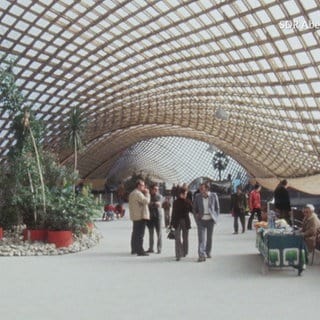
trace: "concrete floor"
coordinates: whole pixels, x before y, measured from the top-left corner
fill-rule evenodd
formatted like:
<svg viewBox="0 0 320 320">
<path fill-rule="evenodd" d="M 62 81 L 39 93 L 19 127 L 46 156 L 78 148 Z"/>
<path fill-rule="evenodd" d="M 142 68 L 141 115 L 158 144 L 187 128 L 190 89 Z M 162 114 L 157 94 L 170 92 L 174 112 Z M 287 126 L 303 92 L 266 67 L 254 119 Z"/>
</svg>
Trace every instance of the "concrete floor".
<svg viewBox="0 0 320 320">
<path fill-rule="evenodd" d="M 129 246 L 132 223 L 126 219 L 108 222 L 95 222 L 103 236 L 100 245 L 83 252 L 61 256 L 41 257 L 0 257 L 1 270 L 0 275 L 0 302 L 1 318 L 8 320 L 19 320 L 23 319 L 38 320 L 74 320 L 102 319 L 106 320 L 183 319 L 237 319 L 241 320 L 270 319 L 312 319 L 319 316 L 318 307 L 320 293 L 320 257 L 317 255 L 315 264 L 308 267 L 301 277 L 297 277 L 297 271 L 293 269 L 271 270 L 266 274 L 262 275 L 262 260 L 255 247 L 255 232 L 251 231 L 244 234 L 232 235 L 232 216 L 223 214 L 215 231 L 213 258 L 203 263 L 197 263 L 197 246 L 196 229 L 194 223 L 190 232 L 190 252 L 188 256 L 177 263 L 174 258 L 174 242 L 164 237 L 163 252 L 145 257 L 131 256 Z"/>
</svg>

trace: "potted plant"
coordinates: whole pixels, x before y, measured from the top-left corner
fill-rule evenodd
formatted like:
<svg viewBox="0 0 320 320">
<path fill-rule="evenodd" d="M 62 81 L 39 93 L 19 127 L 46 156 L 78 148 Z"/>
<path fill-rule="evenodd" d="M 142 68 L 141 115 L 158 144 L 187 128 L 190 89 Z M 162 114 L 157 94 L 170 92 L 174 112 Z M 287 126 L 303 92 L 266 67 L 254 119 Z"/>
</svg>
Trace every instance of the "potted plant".
<svg viewBox="0 0 320 320">
<path fill-rule="evenodd" d="M 0 209 L 4 208 L 21 222 L 27 225 L 26 239 L 35 240 L 40 240 L 32 236 L 34 230 L 44 230 L 43 234 L 47 234 L 45 229 L 49 229 L 48 236 L 53 231 L 66 231 L 69 235 L 69 240 L 62 244 L 60 243 L 56 246 L 68 246 L 72 241 L 72 233 L 81 233 L 95 212 L 95 201 L 93 195 L 85 187 L 86 194 L 82 193 L 76 194 L 74 186 L 79 179 L 77 168 L 77 152 L 80 148 L 86 121 L 78 109 L 73 110 L 70 119 L 72 126 L 69 140 L 73 143 L 75 155 L 75 167 L 73 171 L 59 164 L 50 152 L 45 152 L 43 147 L 44 135 L 44 127 L 33 112 L 31 107 L 25 105 L 24 97 L 15 83 L 15 78 L 13 72 L 13 65 L 9 62 L 6 66 L 0 65 L 0 104 L 11 120 L 11 131 L 14 137 L 14 142 L 8 154 L 7 161 L 1 168 L 3 174 L 0 178 L 2 184 L 1 193 Z"/>
<path fill-rule="evenodd" d="M 94 197 L 90 191 L 86 194 L 82 193 L 75 195 L 73 189 L 73 184 L 69 183 L 62 188 L 54 190 L 48 199 L 48 211 L 46 223 L 48 230 L 48 243 L 55 243 L 57 247 L 68 246 L 73 242 L 72 234 L 81 234 L 84 228 L 88 228 L 88 224 L 94 215 L 97 206 Z"/>
<path fill-rule="evenodd" d="M 5 66 L 1 65 L 0 70 L 0 88 L 1 98 L 0 103 L 12 121 L 10 129 L 15 139 L 13 144 L 9 151 L 7 158 L 7 162 L 3 165 L 5 188 L 2 205 L 6 210 L 6 212 L 14 213 L 19 216 L 18 220 L 20 220 L 32 229 L 38 229 L 42 228 L 46 212 L 46 201 L 45 194 L 46 190 L 43 178 L 42 161 L 42 149 L 41 144 L 43 129 L 40 121 L 36 119 L 29 107 L 25 105 L 24 98 L 15 82 L 15 77 L 12 71 L 13 67 L 12 62 L 8 62 Z"/>
</svg>

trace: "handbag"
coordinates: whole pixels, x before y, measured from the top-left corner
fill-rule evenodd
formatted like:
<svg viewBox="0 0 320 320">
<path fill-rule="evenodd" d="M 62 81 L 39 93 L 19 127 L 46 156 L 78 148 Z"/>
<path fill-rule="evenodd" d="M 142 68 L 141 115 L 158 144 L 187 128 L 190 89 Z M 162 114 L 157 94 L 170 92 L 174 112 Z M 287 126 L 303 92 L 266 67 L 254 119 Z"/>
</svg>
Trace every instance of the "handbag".
<svg viewBox="0 0 320 320">
<path fill-rule="evenodd" d="M 175 238 L 175 233 L 174 229 L 169 229 L 168 232 L 167 238 L 171 240 L 174 240 Z"/>
</svg>

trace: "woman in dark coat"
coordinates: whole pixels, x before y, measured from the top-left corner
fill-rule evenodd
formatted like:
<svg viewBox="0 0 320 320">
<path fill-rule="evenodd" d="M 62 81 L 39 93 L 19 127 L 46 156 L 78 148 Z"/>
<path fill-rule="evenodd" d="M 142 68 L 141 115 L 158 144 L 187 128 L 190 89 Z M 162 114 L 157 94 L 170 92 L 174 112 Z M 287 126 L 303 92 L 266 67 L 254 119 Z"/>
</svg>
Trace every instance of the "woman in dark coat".
<svg viewBox="0 0 320 320">
<path fill-rule="evenodd" d="M 178 191 L 178 197 L 173 203 L 172 214 L 170 226 L 175 229 L 175 250 L 176 260 L 179 261 L 181 257 L 185 257 L 188 253 L 188 235 L 191 225 L 189 213 L 192 212 L 192 203 L 187 199 L 187 190 L 181 187 Z"/>
</svg>

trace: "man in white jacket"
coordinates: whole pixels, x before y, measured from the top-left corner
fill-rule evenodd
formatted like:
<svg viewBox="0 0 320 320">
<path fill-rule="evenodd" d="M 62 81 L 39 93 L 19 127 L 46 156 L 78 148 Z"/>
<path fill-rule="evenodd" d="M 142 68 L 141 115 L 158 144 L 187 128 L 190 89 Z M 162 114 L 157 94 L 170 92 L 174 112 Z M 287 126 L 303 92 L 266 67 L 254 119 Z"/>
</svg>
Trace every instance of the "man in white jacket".
<svg viewBox="0 0 320 320">
<path fill-rule="evenodd" d="M 147 189 L 143 180 L 139 179 L 136 183 L 136 188 L 130 193 L 129 198 L 129 210 L 130 218 L 133 222 L 133 227 L 131 239 L 131 253 L 140 256 L 147 256 L 148 254 L 144 251 L 143 246 L 143 240 L 145 231 L 146 221 L 150 219 L 150 215 L 148 205 L 150 201 L 150 194 L 148 189 Z"/>
</svg>

